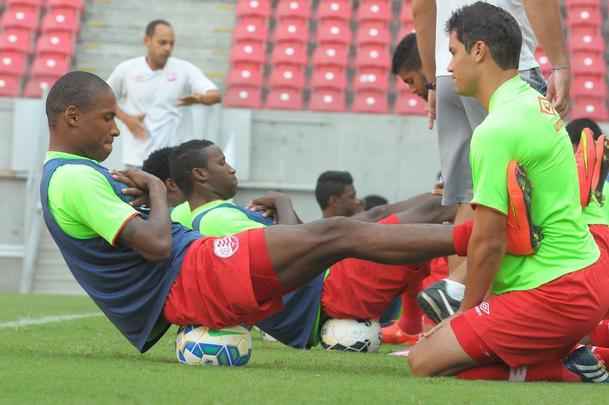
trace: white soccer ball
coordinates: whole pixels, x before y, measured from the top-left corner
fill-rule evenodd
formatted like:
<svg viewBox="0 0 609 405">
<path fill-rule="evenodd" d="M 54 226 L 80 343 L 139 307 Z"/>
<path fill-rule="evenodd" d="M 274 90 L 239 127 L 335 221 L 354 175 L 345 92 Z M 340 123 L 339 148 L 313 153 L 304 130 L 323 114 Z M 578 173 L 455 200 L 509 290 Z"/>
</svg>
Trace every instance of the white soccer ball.
<svg viewBox="0 0 609 405">
<path fill-rule="evenodd" d="M 176 339 L 176 355 L 178 360 L 181 364 L 194 365 L 233 366 L 241 366 L 246 365 L 249 361 L 251 356 L 252 346 L 251 334 L 246 328 L 239 326 L 215 330 L 204 327 L 196 326 L 182 326 L 178 331 Z"/>
<path fill-rule="evenodd" d="M 330 319 L 323 324 L 321 331 L 321 342 L 323 347 L 327 350 L 333 350 L 351 352 L 378 352 L 380 345 L 380 326 L 379 322 L 375 320 L 369 321 L 361 321 L 349 319 Z"/>
</svg>

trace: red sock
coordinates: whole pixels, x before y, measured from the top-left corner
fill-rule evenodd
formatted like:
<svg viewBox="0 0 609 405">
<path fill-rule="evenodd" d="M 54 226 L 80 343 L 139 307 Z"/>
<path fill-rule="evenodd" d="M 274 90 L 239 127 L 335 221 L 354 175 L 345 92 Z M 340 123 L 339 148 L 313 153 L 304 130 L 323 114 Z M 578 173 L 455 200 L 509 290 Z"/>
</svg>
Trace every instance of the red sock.
<svg viewBox="0 0 609 405">
<path fill-rule="evenodd" d="M 403 332 L 413 335 L 421 333 L 422 329 L 422 313 L 416 301 L 416 296 L 421 288 L 421 280 L 418 280 L 418 283 L 414 283 L 409 285 L 402 295 L 402 308 L 403 310 L 398 325 Z"/>
<path fill-rule="evenodd" d="M 469 220 L 459 225 L 455 225 L 453 229 L 453 244 L 455 249 L 455 253 L 459 256 L 467 256 L 467 250 L 472 231 L 473 231 L 473 220 Z"/>
<path fill-rule="evenodd" d="M 591 344 L 595 346 L 605 347 L 609 347 L 609 320 L 602 320 L 592 332 L 590 336 Z"/>
<path fill-rule="evenodd" d="M 497 380 L 519 382 L 546 381 L 569 382 L 581 382 L 581 378 L 567 369 L 564 365 L 561 360 L 556 360 L 531 366 L 512 369 L 505 365 L 501 364 L 477 367 L 457 374 L 457 378 L 471 380 Z"/>
</svg>

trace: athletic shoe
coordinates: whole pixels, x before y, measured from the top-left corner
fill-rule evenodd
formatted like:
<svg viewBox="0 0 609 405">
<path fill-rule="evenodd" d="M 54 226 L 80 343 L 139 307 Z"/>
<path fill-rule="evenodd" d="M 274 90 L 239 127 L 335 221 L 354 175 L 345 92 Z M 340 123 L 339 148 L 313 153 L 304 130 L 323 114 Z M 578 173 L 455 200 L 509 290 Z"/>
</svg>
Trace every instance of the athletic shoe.
<svg viewBox="0 0 609 405">
<path fill-rule="evenodd" d="M 534 254 L 540 245 L 542 237 L 541 229 L 533 224 L 531 214 L 531 196 L 532 188 L 524 170 L 520 167 L 516 161 L 511 161 L 508 165 L 508 196 L 509 202 L 507 220 L 507 250 L 510 254 L 520 256 L 526 256 Z"/>
<path fill-rule="evenodd" d="M 599 203 L 603 204 L 603 189 L 605 184 L 605 180 L 609 173 L 609 140 L 604 135 L 600 135 L 595 144 L 595 155 L 596 159 L 595 166 L 592 178 L 592 192 Z"/>
<path fill-rule="evenodd" d="M 564 361 L 564 365 L 572 372 L 576 374 L 581 378 L 582 382 L 595 383 L 609 383 L 609 375 L 603 363 L 597 359 L 591 351 L 589 347 L 585 346 L 581 346 L 569 354 Z"/>
<path fill-rule="evenodd" d="M 580 140 L 575 155 L 577 167 L 580 192 L 580 202 L 582 207 L 587 207 L 589 203 L 593 187 L 593 183 L 594 173 L 597 166 L 596 162 L 597 158 L 596 149 L 592 132 L 589 128 L 584 128 L 580 136 Z"/>
<path fill-rule="evenodd" d="M 416 300 L 422 311 L 431 319 L 436 323 L 438 323 L 451 316 L 458 311 L 461 302 L 450 297 L 447 291 L 447 284 L 444 279 L 433 284 L 429 287 L 421 291 L 417 296 Z"/>
<path fill-rule="evenodd" d="M 409 334 L 405 332 L 399 327 L 398 322 L 394 322 L 394 323 L 381 329 L 381 339 L 382 343 L 387 344 L 399 344 L 414 345 L 418 340 L 418 334 L 414 335 Z"/>
</svg>

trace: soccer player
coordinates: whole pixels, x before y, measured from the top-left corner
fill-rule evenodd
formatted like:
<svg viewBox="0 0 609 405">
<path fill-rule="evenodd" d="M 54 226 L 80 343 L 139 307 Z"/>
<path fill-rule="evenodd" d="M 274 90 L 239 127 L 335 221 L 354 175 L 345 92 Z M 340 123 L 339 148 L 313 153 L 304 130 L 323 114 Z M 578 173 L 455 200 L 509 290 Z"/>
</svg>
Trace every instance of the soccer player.
<svg viewBox="0 0 609 405">
<path fill-rule="evenodd" d="M 144 352 L 154 345 L 171 324 L 196 324 L 216 328 L 239 324 L 252 324 L 282 309 L 281 296 L 302 286 L 334 263 L 349 256 L 391 263 L 418 262 L 455 252 L 451 227 L 444 225 L 401 225 L 385 226 L 339 218 L 302 225 L 278 226 L 252 230 L 223 238 L 208 238 L 169 221 L 166 187 L 161 180 L 143 171 L 132 169 L 120 174 L 145 195 L 149 208 L 147 214 L 136 210 L 126 194 L 131 192 L 100 164 L 111 153 L 113 140 L 119 135 L 115 120 L 117 108 L 116 98 L 108 84 L 96 75 L 75 71 L 62 76 L 50 90 L 45 104 L 50 133 L 49 151 L 44 165 L 41 186 L 41 201 L 45 222 L 75 278 L 108 318 L 139 351 Z"/>
<path fill-rule="evenodd" d="M 472 140 L 470 158 L 473 176 L 474 225 L 468 248 L 468 266 L 465 296 L 458 313 L 440 324 L 412 349 L 408 360 L 413 374 L 419 376 L 458 375 L 463 378 L 484 379 L 540 380 L 609 382 L 609 374 L 585 346 L 572 351 L 577 344 L 609 311 L 609 275 L 606 271 L 609 260 L 606 249 L 599 249 L 582 218 L 575 160 L 562 120 L 549 101 L 534 90 L 518 76 L 518 64 L 522 35 L 517 22 L 508 12 L 487 3 L 477 2 L 454 12 L 446 25 L 452 57 L 449 67 L 457 93 L 476 98 L 490 113 L 475 131 Z M 506 180 L 513 161 L 519 162 L 534 188 L 531 199 L 531 221 L 542 228 L 543 238 L 537 251 L 527 257 L 505 254 L 508 208 L 519 210 L 507 201 L 515 184 Z M 529 227 L 521 227 L 520 241 L 529 238 Z"/>
</svg>

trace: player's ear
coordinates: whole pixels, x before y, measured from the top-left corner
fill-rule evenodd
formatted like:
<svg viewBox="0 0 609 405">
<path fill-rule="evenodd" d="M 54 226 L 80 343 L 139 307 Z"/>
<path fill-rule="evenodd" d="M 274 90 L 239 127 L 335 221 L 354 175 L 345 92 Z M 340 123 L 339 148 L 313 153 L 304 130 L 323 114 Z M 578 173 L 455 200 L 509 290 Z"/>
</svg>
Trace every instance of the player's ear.
<svg viewBox="0 0 609 405">
<path fill-rule="evenodd" d="M 482 41 L 478 41 L 473 45 L 471 53 L 474 58 L 475 62 L 480 62 L 484 59 L 487 54 L 489 50 L 486 44 Z"/>
<path fill-rule="evenodd" d="M 209 178 L 209 174 L 207 170 L 208 169 L 200 168 L 193 168 L 191 174 L 194 181 L 195 182 L 203 182 L 203 183 L 207 182 Z"/>
<path fill-rule="evenodd" d="M 171 192 L 180 191 L 178 185 L 177 187 L 177 183 L 171 178 L 167 178 L 165 181 L 165 185 L 168 191 L 173 191 Z"/>
<path fill-rule="evenodd" d="M 64 120 L 69 127 L 75 127 L 79 126 L 80 122 L 80 115 L 81 117 L 80 110 L 74 105 L 69 105 L 64 112 L 63 117 Z"/>
<path fill-rule="evenodd" d="M 333 195 L 329 197 L 328 202 L 328 207 L 335 207 L 337 203 L 337 197 Z"/>
</svg>

